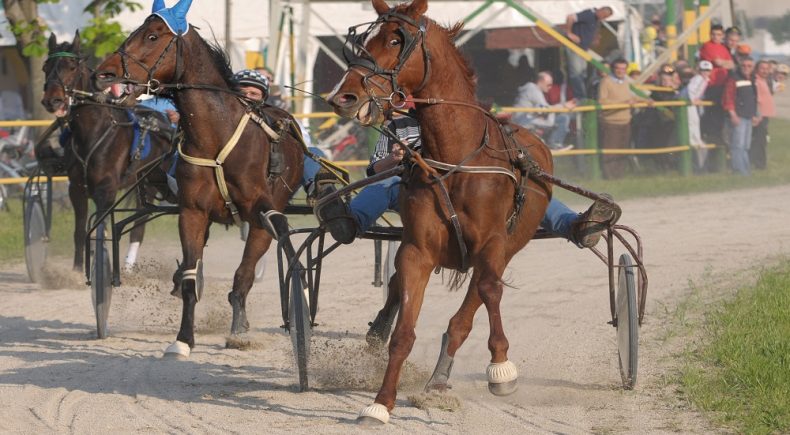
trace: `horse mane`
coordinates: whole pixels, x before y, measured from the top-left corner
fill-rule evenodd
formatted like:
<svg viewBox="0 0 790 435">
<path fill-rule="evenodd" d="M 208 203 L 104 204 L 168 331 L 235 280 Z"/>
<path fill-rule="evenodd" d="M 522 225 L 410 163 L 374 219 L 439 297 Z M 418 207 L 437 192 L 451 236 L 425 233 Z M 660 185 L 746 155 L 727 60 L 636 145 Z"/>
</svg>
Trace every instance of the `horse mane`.
<svg viewBox="0 0 790 435">
<path fill-rule="evenodd" d="M 423 16 L 427 21 L 444 34 L 449 44 L 452 49 L 446 50 L 461 68 L 464 73 L 464 78 L 475 94 L 477 86 L 477 77 L 471 65 L 469 58 L 465 55 L 455 46 L 454 41 L 460 34 L 464 26 L 464 21 L 459 21 L 453 25 L 443 26 L 427 16 Z M 400 13 L 407 14 L 406 10 L 410 3 L 402 3 L 394 9 Z"/>
<path fill-rule="evenodd" d="M 231 66 L 230 60 L 227 54 L 217 41 L 211 42 L 207 41 L 202 37 L 197 38 L 203 43 L 215 68 L 216 68 L 229 88 L 235 89 L 236 85 L 233 79 L 233 72 Z"/>
<path fill-rule="evenodd" d="M 73 46 L 72 42 L 65 41 L 67 42 L 62 42 L 57 44 L 55 48 L 54 52 L 72 52 Z M 77 53 L 75 54 L 79 54 L 81 53 Z"/>
</svg>

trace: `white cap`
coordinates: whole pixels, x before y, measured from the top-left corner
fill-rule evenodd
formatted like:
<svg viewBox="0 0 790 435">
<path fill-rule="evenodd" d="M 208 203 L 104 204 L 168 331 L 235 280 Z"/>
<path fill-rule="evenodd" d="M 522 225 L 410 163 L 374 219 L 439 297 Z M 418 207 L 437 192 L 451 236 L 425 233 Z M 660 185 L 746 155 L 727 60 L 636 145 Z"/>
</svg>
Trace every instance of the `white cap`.
<svg viewBox="0 0 790 435">
<path fill-rule="evenodd" d="M 709 71 L 713 69 L 713 66 L 711 62 L 706 60 L 702 60 L 699 64 L 699 69 L 705 71 Z"/>
</svg>

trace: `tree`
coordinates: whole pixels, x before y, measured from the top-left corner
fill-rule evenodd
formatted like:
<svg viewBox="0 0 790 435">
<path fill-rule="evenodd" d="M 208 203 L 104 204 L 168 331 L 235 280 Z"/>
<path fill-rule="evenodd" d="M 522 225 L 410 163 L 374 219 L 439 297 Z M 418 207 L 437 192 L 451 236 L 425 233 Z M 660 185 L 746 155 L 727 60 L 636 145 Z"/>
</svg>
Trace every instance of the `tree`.
<svg viewBox="0 0 790 435">
<path fill-rule="evenodd" d="M 783 16 L 775 19 L 770 22 L 768 26 L 768 29 L 774 40 L 777 44 L 782 44 L 786 42 L 790 41 L 790 12 L 788 12 Z"/>
<path fill-rule="evenodd" d="M 61 0 L 2 0 L 9 26 L 17 40 L 17 47 L 23 57 L 27 59 L 26 65 L 30 79 L 30 89 L 33 115 L 36 120 L 50 117 L 38 102 L 36 93 L 43 88 L 45 79 L 42 70 L 47 52 L 47 37 L 50 30 L 38 13 L 38 5 L 46 3 L 53 4 L 59 3 Z M 94 15 L 88 25 L 81 29 L 83 47 L 92 55 L 98 58 L 102 58 L 116 49 L 125 40 L 121 25 L 112 19 L 124 10 L 134 11 L 143 8 L 140 4 L 132 0 L 94 0 L 85 8 L 85 12 Z"/>
</svg>

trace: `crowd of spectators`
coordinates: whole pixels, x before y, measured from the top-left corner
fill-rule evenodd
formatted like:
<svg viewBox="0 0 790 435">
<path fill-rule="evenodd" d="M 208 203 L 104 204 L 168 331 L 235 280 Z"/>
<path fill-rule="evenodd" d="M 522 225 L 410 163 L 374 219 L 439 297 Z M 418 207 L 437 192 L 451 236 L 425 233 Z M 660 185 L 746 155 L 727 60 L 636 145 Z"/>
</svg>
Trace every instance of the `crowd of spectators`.
<svg viewBox="0 0 790 435">
<path fill-rule="evenodd" d="M 663 65 L 647 82 L 652 87 L 636 86 L 636 79 L 643 75 L 638 66 L 619 57 L 606 65 L 608 72 L 600 71 L 588 78 L 588 62 L 573 50 L 565 49 L 566 82 L 563 71 L 541 71 L 536 79 L 519 86 L 514 106 L 525 108 L 571 109 L 580 104 L 595 102 L 601 105 L 648 102 L 648 108 L 601 110 L 599 119 L 600 143 L 603 148 L 657 148 L 690 144 L 694 152 L 694 166 L 697 173 L 712 170 L 709 155 L 710 144 L 727 149 L 732 170 L 740 175 L 749 175 L 753 169 L 765 169 L 769 119 L 776 115 L 773 93 L 784 91 L 790 67 L 768 59 L 754 60 L 750 46 L 741 43 L 741 32 L 735 27 L 726 29 L 715 23 L 711 28 L 710 40 L 701 46 L 697 57 L 690 62 L 683 59 Z M 540 134 L 552 150 L 563 150 L 573 147 L 568 140 L 574 115 L 556 109 L 545 113 L 520 112 L 513 116 L 513 121 Z M 567 16 L 566 37 L 586 52 L 597 40 L 601 22 L 613 14 L 610 7 L 588 9 Z M 689 144 L 679 144 L 677 140 L 677 121 L 672 110 L 653 106 L 652 102 L 686 100 L 692 103 L 687 109 L 689 136 Z M 652 57 L 666 43 L 659 16 L 653 16 L 643 35 L 643 49 L 649 49 Z M 623 154 L 605 154 L 602 159 L 602 172 L 606 178 L 616 178 L 625 174 L 630 158 Z M 670 169 L 676 165 L 676 155 L 660 155 L 653 158 L 659 169 Z"/>
</svg>

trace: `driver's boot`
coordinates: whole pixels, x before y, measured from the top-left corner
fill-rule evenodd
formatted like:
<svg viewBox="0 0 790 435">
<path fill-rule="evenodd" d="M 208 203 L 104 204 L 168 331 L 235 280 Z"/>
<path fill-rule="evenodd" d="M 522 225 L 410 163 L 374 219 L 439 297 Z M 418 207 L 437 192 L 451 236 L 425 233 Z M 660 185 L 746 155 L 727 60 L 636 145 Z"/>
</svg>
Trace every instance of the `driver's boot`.
<svg viewBox="0 0 790 435">
<path fill-rule="evenodd" d="M 349 206 L 341 196 L 337 196 L 317 211 L 317 216 L 321 224 L 325 226 L 335 240 L 344 244 L 350 244 L 355 238 L 357 234 L 358 228 L 357 222 Z M 314 182 L 314 188 L 318 199 L 322 198 L 337 191 L 337 189 L 335 185 L 336 181 L 333 176 L 325 176 L 320 171 Z"/>
<path fill-rule="evenodd" d="M 598 243 L 604 230 L 608 227 L 615 216 L 615 208 L 608 202 L 600 200 L 596 200 L 589 209 L 580 215 L 572 224 L 572 241 L 584 248 L 592 248 Z M 601 195 L 611 200 L 611 196 L 606 193 Z"/>
</svg>

